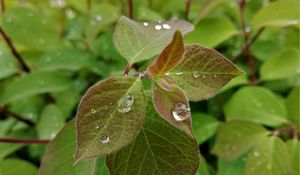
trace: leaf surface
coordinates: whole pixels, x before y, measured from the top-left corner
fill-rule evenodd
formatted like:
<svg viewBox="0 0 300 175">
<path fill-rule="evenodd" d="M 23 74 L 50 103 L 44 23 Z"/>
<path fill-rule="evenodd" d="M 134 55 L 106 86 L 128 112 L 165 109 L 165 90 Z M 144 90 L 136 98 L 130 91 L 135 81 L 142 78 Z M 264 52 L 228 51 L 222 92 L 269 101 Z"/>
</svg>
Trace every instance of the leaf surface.
<svg viewBox="0 0 300 175">
<path fill-rule="evenodd" d="M 171 69 L 169 73 L 172 78 L 176 80 L 177 84 L 184 90 L 189 99 L 189 100 L 196 101 L 207 99 L 215 95 L 228 81 L 242 73 L 242 71 L 238 68 L 230 61 L 216 51 L 208 48 L 203 47 L 199 45 L 188 45 L 183 59 L 181 63 L 176 66 L 175 68 Z"/>
<path fill-rule="evenodd" d="M 26 175 L 38 175 L 38 170 L 36 166 L 35 166 L 31 163 L 21 159 L 11 158 L 0 161 L 0 174 L 3 175 L 21 175 L 19 174 Z"/>
<path fill-rule="evenodd" d="M 116 48 L 123 57 L 131 64 L 135 63 L 140 61 L 149 59 L 158 54 L 171 42 L 173 34 L 178 29 L 183 35 L 193 30 L 193 25 L 185 21 L 179 20 L 175 20 L 160 22 L 148 22 L 146 23 L 136 22 L 122 15 L 115 29 L 114 38 L 114 43 Z"/>
<path fill-rule="evenodd" d="M 88 158 L 91 158 L 109 154 L 122 148 L 130 143 L 138 133 L 143 124 L 146 106 L 146 101 L 141 80 L 127 76 L 114 76 L 96 84 L 90 88 L 81 100 L 77 114 L 77 150 L 76 161 Z"/>
</svg>

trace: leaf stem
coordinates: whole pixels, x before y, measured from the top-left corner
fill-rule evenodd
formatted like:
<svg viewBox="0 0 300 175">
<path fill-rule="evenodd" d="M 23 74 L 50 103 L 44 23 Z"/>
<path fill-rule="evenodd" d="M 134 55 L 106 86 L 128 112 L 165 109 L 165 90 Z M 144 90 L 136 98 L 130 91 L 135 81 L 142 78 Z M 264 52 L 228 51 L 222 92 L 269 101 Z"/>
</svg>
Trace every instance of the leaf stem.
<svg viewBox="0 0 300 175">
<path fill-rule="evenodd" d="M 127 76 L 130 70 L 132 65 L 128 63 L 125 68 L 123 75 L 126 76 Z"/>
<path fill-rule="evenodd" d="M 290 127 L 284 128 L 279 128 L 271 132 L 271 135 L 274 136 L 278 136 L 284 132 L 290 132 L 292 136 L 293 139 L 298 139 L 298 134 L 297 129 L 294 125 L 290 125 Z"/>
<path fill-rule="evenodd" d="M 42 139 L 43 140 L 35 139 L 24 139 L 8 138 L 0 138 L 0 143 L 24 143 L 39 144 L 46 144 L 50 142 L 50 140 Z"/>
<path fill-rule="evenodd" d="M 0 108 L 0 112 L 3 112 L 6 116 L 10 116 L 16 119 L 17 120 L 22 122 L 26 124 L 31 127 L 34 127 L 35 125 L 35 123 L 30 120 L 29 120 L 22 116 L 18 114 L 7 109 L 7 107 L 2 107 L 4 108 Z"/>
<path fill-rule="evenodd" d="M 129 18 L 132 19 L 133 19 L 133 0 L 128 0 L 129 14 Z"/>
<path fill-rule="evenodd" d="M 2 15 L 3 15 L 5 11 L 5 7 L 4 0 L 0 0 L 0 10 Z"/>
<path fill-rule="evenodd" d="M 192 0 L 186 0 L 185 3 L 185 11 L 184 18 L 187 22 L 189 19 L 190 7 Z"/>
<path fill-rule="evenodd" d="M 28 73 L 30 72 L 30 69 L 25 62 L 19 53 L 18 53 L 11 40 L 1 27 L 0 28 L 0 33 L 3 37 L 5 41 L 9 47 L 12 53 L 20 64 L 22 68 L 22 70 Z"/>
</svg>

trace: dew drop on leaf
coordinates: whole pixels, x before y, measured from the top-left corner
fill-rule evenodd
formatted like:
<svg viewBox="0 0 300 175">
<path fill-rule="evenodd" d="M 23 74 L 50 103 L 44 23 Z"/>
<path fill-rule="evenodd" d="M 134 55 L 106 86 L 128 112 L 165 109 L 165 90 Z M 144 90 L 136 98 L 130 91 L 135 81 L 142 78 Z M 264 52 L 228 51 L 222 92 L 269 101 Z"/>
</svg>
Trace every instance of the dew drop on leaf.
<svg viewBox="0 0 300 175">
<path fill-rule="evenodd" d="M 203 80 L 204 79 L 208 77 L 205 75 L 202 76 Z"/>
<path fill-rule="evenodd" d="M 172 112 L 173 116 L 176 121 L 182 121 L 186 119 L 190 116 L 190 110 L 188 106 L 186 104 L 182 103 L 178 103 L 175 107 Z"/>
<path fill-rule="evenodd" d="M 91 114 L 92 112 L 93 114 L 96 113 L 96 110 L 92 108 L 91 110 Z"/>
<path fill-rule="evenodd" d="M 200 75 L 201 74 L 197 71 L 194 71 L 192 75 L 193 75 L 193 77 L 197 79 Z"/>
<path fill-rule="evenodd" d="M 160 25 L 155 25 L 154 29 L 155 27 L 155 30 L 161 30 L 162 28 L 162 26 Z"/>
<path fill-rule="evenodd" d="M 97 125 L 96 124 L 95 129 L 99 129 L 99 125 Z"/>
<path fill-rule="evenodd" d="M 61 8 L 65 6 L 66 4 L 65 0 L 50 0 L 49 3 L 51 7 Z"/>
<path fill-rule="evenodd" d="M 146 22 L 143 23 L 144 26 L 148 26 L 149 24 Z"/>
<path fill-rule="evenodd" d="M 171 27 L 169 24 L 163 24 L 162 26 L 163 28 L 168 30 L 172 28 Z"/>
<path fill-rule="evenodd" d="M 177 76 L 182 75 L 184 73 L 182 72 L 178 72 L 174 74 Z"/>
<path fill-rule="evenodd" d="M 96 22 L 97 21 L 98 22 L 102 20 L 102 16 L 98 15 L 95 17 Z"/>
<path fill-rule="evenodd" d="M 217 76 L 215 73 L 214 77 L 216 78 Z"/>
<path fill-rule="evenodd" d="M 100 139 L 101 143 L 105 144 L 108 143 L 110 139 L 107 135 L 103 135 L 103 137 L 102 135 Z"/>
<path fill-rule="evenodd" d="M 130 111 L 134 102 L 134 97 L 128 94 L 124 96 L 119 102 L 117 110 L 122 113 L 126 113 Z"/>
</svg>

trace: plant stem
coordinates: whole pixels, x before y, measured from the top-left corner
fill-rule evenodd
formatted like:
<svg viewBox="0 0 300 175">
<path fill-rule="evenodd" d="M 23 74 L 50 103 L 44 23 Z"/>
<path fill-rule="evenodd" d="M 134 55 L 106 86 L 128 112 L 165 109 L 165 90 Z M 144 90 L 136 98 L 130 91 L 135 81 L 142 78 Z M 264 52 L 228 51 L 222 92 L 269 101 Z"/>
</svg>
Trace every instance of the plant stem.
<svg viewBox="0 0 300 175">
<path fill-rule="evenodd" d="M 296 127 L 293 125 L 289 126 L 291 127 L 283 128 L 279 128 L 271 132 L 271 135 L 274 136 L 279 136 L 281 133 L 286 132 L 290 132 L 292 136 L 293 139 L 298 139 L 298 133 Z"/>
<path fill-rule="evenodd" d="M 9 115 L 18 120 L 28 125 L 29 126 L 34 127 L 35 125 L 35 123 L 30 120 L 27 119 L 22 116 L 21 116 L 18 114 L 8 110 L 4 110 L 4 112 L 8 115 Z"/>
<path fill-rule="evenodd" d="M 185 8 L 186 6 L 185 11 L 184 18 L 187 22 L 189 20 L 189 16 L 191 1 L 193 0 L 186 0 L 185 3 Z"/>
<path fill-rule="evenodd" d="M 90 12 L 91 10 L 91 0 L 86 0 L 87 11 Z"/>
<path fill-rule="evenodd" d="M 30 72 L 30 68 L 27 66 L 25 62 L 21 56 L 17 51 L 14 46 L 11 40 L 1 27 L 0 28 L 0 33 L 3 37 L 5 41 L 9 47 L 12 53 L 20 64 L 22 68 L 22 70 L 28 73 Z"/>
<path fill-rule="evenodd" d="M 129 14 L 129 18 L 132 19 L 133 19 L 133 0 L 128 0 Z"/>
<path fill-rule="evenodd" d="M 124 71 L 123 75 L 126 76 L 127 76 L 131 68 L 131 64 L 127 64 Z"/>
<path fill-rule="evenodd" d="M 30 139 L 23 139 L 7 138 L 0 138 L 0 143 L 25 143 L 40 144 L 46 144 L 50 142 L 50 140 L 46 140 Z"/>
<path fill-rule="evenodd" d="M 0 6 L 1 14 L 3 15 L 5 11 L 5 7 L 4 0 L 0 0 Z"/>
</svg>

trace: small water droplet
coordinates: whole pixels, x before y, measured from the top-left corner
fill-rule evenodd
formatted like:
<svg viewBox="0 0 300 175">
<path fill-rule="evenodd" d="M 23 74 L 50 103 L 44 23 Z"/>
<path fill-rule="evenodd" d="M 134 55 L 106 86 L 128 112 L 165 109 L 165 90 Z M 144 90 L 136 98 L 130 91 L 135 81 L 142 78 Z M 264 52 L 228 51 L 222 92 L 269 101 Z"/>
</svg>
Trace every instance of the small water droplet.
<svg viewBox="0 0 300 175">
<path fill-rule="evenodd" d="M 259 157 L 260 155 L 261 154 L 257 151 L 254 151 L 253 154 L 255 157 Z"/>
<path fill-rule="evenodd" d="M 103 135 L 100 139 L 100 141 L 104 144 L 108 143 L 110 139 L 107 135 Z"/>
<path fill-rule="evenodd" d="M 162 21 L 160 20 L 156 21 L 160 24 Z"/>
<path fill-rule="evenodd" d="M 96 111 L 93 107 L 90 112 L 94 114 L 95 112 L 96 114 Z"/>
<path fill-rule="evenodd" d="M 99 129 L 99 125 L 97 125 L 96 124 L 95 129 Z"/>
<path fill-rule="evenodd" d="M 166 75 L 170 75 L 170 73 L 168 72 L 166 73 L 164 74 Z"/>
<path fill-rule="evenodd" d="M 184 73 L 182 72 L 178 72 L 174 74 L 177 76 L 182 75 Z"/>
<path fill-rule="evenodd" d="M 192 73 L 193 77 L 197 79 L 200 75 L 201 74 L 197 71 L 195 71 Z"/>
<path fill-rule="evenodd" d="M 216 78 L 217 76 L 215 73 L 214 77 Z"/>
<path fill-rule="evenodd" d="M 155 27 L 155 30 L 161 30 L 162 28 L 162 26 L 160 25 L 155 25 L 154 29 Z"/>
<path fill-rule="evenodd" d="M 186 104 L 182 103 L 178 103 L 175 107 L 172 112 L 173 116 L 176 121 L 182 121 L 186 119 L 190 116 L 190 110 L 188 106 Z"/>
<path fill-rule="evenodd" d="M 144 26 L 148 26 L 149 24 L 146 22 L 143 23 Z"/>
<path fill-rule="evenodd" d="M 97 20 L 98 22 L 102 20 L 102 16 L 98 15 L 96 15 L 95 18 L 96 22 Z"/>
<path fill-rule="evenodd" d="M 168 30 L 172 28 L 171 27 L 169 24 L 163 24 L 162 26 L 163 28 Z"/>
<path fill-rule="evenodd" d="M 204 79 L 208 77 L 206 75 L 202 75 L 203 80 Z"/>
<path fill-rule="evenodd" d="M 117 110 L 122 113 L 126 113 L 130 111 L 134 102 L 134 97 L 128 94 L 124 96 L 119 102 Z"/>
</svg>

